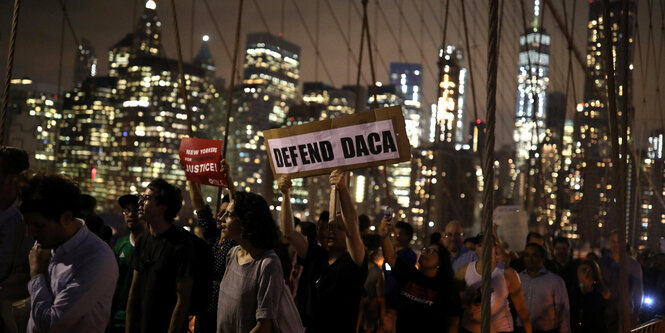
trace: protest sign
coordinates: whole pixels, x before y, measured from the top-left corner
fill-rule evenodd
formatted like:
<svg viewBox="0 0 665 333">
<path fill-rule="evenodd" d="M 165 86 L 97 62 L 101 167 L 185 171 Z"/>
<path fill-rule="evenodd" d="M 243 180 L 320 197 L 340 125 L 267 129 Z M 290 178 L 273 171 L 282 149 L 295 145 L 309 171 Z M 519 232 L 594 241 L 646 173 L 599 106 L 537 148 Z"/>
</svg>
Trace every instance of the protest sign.
<svg viewBox="0 0 665 333">
<path fill-rule="evenodd" d="M 395 106 L 300 125 L 264 131 L 264 136 L 273 173 L 276 176 L 287 174 L 294 178 L 310 176 L 330 173 L 333 169 L 350 170 L 397 163 L 407 161 L 411 158 L 410 148 L 401 107 Z"/>
<path fill-rule="evenodd" d="M 183 138 L 180 145 L 179 156 L 184 167 L 187 179 L 196 183 L 221 187 L 227 187 L 226 179 L 222 173 L 220 164 L 223 141 L 219 140 L 213 140 L 193 138 Z"/>
</svg>

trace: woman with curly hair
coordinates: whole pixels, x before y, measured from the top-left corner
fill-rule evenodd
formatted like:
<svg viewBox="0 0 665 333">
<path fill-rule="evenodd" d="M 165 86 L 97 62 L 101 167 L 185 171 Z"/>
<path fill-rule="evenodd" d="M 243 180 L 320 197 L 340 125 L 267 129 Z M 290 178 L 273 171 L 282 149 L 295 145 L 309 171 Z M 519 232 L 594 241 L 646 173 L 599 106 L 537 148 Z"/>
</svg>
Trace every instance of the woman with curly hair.
<svg viewBox="0 0 665 333">
<path fill-rule="evenodd" d="M 275 326 L 280 303 L 286 287 L 284 281 L 280 261 L 273 250 L 280 238 L 280 232 L 272 217 L 266 201 L 259 195 L 248 192 L 237 192 L 222 217 L 222 237 L 232 239 L 239 245 L 231 249 L 227 258 L 226 271 L 220 285 L 217 319 L 217 332 L 272 332 Z M 292 301 L 289 296 L 288 301 Z"/>
</svg>

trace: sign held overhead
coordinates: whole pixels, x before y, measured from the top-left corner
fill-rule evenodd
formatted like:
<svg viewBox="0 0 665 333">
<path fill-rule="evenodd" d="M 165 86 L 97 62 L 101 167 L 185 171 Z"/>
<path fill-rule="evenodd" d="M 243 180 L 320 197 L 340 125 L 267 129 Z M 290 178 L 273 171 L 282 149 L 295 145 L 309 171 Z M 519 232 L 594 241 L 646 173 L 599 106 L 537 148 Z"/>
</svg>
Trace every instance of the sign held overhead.
<svg viewBox="0 0 665 333">
<path fill-rule="evenodd" d="M 180 159 L 185 171 L 187 179 L 196 183 L 207 185 L 222 187 L 227 187 L 226 179 L 222 172 L 220 164 L 223 141 L 193 138 L 183 138 L 179 150 Z"/>
<path fill-rule="evenodd" d="M 350 170 L 397 163 L 410 160 L 411 154 L 401 106 L 394 106 L 301 125 L 264 131 L 264 136 L 268 151 L 272 170 L 275 176 L 286 174 L 294 178 L 305 177 L 330 173 L 333 169 Z"/>
</svg>

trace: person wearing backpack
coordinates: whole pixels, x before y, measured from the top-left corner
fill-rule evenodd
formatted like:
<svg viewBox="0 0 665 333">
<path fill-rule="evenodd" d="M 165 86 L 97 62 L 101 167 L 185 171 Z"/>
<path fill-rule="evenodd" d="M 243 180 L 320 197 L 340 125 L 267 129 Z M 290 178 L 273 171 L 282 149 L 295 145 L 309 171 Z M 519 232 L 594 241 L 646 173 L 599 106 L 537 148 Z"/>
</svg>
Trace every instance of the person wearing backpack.
<svg viewBox="0 0 665 333">
<path fill-rule="evenodd" d="M 140 196 L 138 208 L 139 219 L 145 220 L 149 231 L 137 240 L 130 264 L 134 272 L 128 300 L 126 315 L 126 332 L 184 332 L 193 297 L 194 275 L 197 271 L 196 246 L 192 235 L 184 229 L 173 224 L 174 219 L 182 207 L 182 198 L 180 190 L 163 179 L 158 178 L 149 183 L 144 193 Z"/>
</svg>

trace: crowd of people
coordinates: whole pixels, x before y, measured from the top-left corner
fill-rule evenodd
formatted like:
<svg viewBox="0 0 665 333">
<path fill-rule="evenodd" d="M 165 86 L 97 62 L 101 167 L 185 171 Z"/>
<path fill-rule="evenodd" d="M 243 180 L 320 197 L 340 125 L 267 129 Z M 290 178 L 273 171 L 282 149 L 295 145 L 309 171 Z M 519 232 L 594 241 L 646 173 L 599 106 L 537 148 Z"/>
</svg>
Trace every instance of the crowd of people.
<svg viewBox="0 0 665 333">
<path fill-rule="evenodd" d="M 234 190 L 227 163 L 220 161 L 230 187 L 217 212 L 204 202 L 199 185 L 188 181 L 188 192 L 198 219 L 191 231 L 177 225 L 176 217 L 184 204 L 181 190 L 163 179 L 153 179 L 140 195 L 126 194 L 117 198 L 129 233 L 123 237 L 114 236 L 94 212 L 95 200 L 62 175 L 30 174 L 27 153 L 16 148 L 0 146 L 0 332 L 414 332 L 480 332 L 482 270 L 487 267 L 491 272 L 490 318 L 491 332 L 616 332 L 619 324 L 619 253 L 627 250 L 630 303 L 633 323 L 665 312 L 665 253 L 642 252 L 635 260 L 630 249 L 619 249 L 616 232 L 610 238 L 609 249 L 573 259 L 570 241 L 562 237 L 548 238 L 536 232 L 529 233 L 523 251 L 511 252 L 494 231 L 491 260 L 482 259 L 483 234 L 465 238 L 462 223 L 451 221 L 417 252 L 412 249 L 414 228 L 388 211 L 373 232 L 370 218 L 357 212 L 348 189 L 348 173 L 335 170 L 329 176 L 332 193 L 337 193 L 329 212 L 321 212 L 316 222 L 299 221 L 291 211 L 291 180 L 284 175 L 276 181 L 282 197 L 278 221 L 274 220 L 267 201 L 258 194 Z"/>
</svg>

